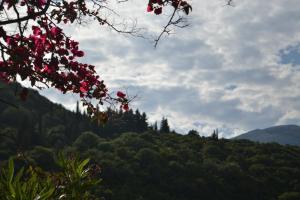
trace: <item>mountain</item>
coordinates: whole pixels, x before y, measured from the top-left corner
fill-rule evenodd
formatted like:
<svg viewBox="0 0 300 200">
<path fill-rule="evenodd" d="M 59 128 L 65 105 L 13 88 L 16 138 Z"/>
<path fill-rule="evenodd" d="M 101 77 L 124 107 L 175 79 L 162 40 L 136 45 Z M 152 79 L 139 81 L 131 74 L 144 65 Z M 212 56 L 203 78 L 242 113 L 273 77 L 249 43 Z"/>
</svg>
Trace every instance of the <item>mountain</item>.
<svg viewBox="0 0 300 200">
<path fill-rule="evenodd" d="M 294 125 L 283 125 L 279 126 L 276 126 L 264 129 L 258 129 L 245 133 L 234 138 L 235 139 L 246 139 L 259 142 L 266 143 L 274 142 L 285 145 L 287 144 L 300 146 L 300 126 Z"/>
</svg>

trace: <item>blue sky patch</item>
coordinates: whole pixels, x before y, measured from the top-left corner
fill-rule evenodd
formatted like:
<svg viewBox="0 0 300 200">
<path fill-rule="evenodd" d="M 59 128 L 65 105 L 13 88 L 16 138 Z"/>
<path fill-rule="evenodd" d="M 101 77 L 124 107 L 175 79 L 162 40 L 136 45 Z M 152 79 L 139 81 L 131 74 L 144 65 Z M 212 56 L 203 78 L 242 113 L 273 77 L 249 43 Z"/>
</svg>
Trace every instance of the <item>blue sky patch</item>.
<svg viewBox="0 0 300 200">
<path fill-rule="evenodd" d="M 300 43 L 298 43 L 298 44 L 294 46 L 290 46 L 285 49 L 280 50 L 279 52 L 280 60 L 280 64 L 292 64 L 290 65 L 295 66 L 300 65 Z"/>
</svg>

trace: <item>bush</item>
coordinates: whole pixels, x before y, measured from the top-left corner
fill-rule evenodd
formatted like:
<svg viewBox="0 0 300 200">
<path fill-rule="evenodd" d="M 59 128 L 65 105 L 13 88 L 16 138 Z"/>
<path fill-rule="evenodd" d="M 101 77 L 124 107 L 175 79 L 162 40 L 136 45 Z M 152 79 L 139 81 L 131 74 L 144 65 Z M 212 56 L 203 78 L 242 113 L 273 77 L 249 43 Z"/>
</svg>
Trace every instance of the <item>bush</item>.
<svg viewBox="0 0 300 200">
<path fill-rule="evenodd" d="M 300 198 L 300 193 L 298 192 L 286 192 L 282 194 L 278 197 L 278 200 L 299 200 Z"/>
<path fill-rule="evenodd" d="M 87 150 L 88 149 L 96 147 L 98 143 L 99 137 L 99 136 L 92 132 L 84 132 L 75 140 L 74 145 L 78 150 L 83 151 Z"/>
<path fill-rule="evenodd" d="M 16 171 L 15 165 L 13 159 L 9 159 L 7 168 L 3 169 L 0 174 L 0 194 L 1 192 L 0 200 L 55 200 L 59 199 L 70 200 L 86 200 L 95 199 L 93 195 L 91 194 L 90 189 L 97 185 L 101 180 L 96 177 L 101 168 L 95 165 L 94 166 L 88 165 L 89 159 L 81 161 L 76 157 L 66 157 L 60 154 L 57 159 L 56 163 L 60 166 L 60 170 L 56 173 L 50 173 L 40 170 L 34 166 L 28 165 L 23 166 L 20 170 Z"/>
</svg>

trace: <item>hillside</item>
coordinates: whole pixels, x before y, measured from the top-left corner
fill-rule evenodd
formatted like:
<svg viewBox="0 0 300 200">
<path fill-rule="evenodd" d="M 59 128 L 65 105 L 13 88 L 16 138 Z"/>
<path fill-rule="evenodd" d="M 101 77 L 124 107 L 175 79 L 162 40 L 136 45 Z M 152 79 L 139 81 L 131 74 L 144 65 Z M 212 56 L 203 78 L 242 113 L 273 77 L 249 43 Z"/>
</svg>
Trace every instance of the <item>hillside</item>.
<svg viewBox="0 0 300 200">
<path fill-rule="evenodd" d="M 295 125 L 284 125 L 280 126 L 276 126 L 264 129 L 257 129 L 238 136 L 233 139 L 246 139 L 259 142 L 266 143 L 274 142 L 285 145 L 285 144 L 294 145 L 300 146 L 300 127 Z"/>
<path fill-rule="evenodd" d="M 0 98 L 17 106 L 18 108 L 5 104 L 0 104 L 0 167 L 11 156 L 16 156 L 21 150 L 25 154 L 29 163 L 46 171 L 55 171 L 58 167 L 55 161 L 55 156 L 58 150 L 70 155 L 78 154 L 83 158 L 90 157 L 92 162 L 101 165 L 101 175 L 102 181 L 99 187 L 92 188 L 90 192 L 96 197 L 92 200 L 195 200 L 203 199 L 216 200 L 268 200 L 272 199 L 285 200 L 300 199 L 300 148 L 295 146 L 284 146 L 277 144 L 262 144 L 244 140 L 233 140 L 219 139 L 215 137 L 201 137 L 196 134 L 180 135 L 169 131 L 169 127 L 164 129 L 148 125 L 146 114 L 138 111 L 130 111 L 126 113 L 110 111 L 110 118 L 106 125 L 100 126 L 94 123 L 84 114 L 69 111 L 60 105 L 54 104 L 31 89 L 27 101 L 23 101 L 15 94 L 16 86 L 18 92 L 22 90 L 19 85 L 3 86 L 0 92 Z M 19 165 L 23 163 L 17 160 Z"/>
<path fill-rule="evenodd" d="M 104 138 L 112 138 L 117 136 L 124 132 L 131 131 L 138 132 L 138 133 L 146 131 L 148 129 L 147 118 L 146 114 L 131 110 L 127 112 L 108 110 L 107 112 L 109 119 L 106 124 L 99 125 L 91 120 L 86 114 L 82 113 L 77 109 L 74 113 L 66 109 L 61 105 L 53 103 L 46 98 L 40 95 L 36 90 L 28 89 L 28 94 L 26 100 L 22 100 L 22 94 L 23 88 L 18 84 L 5 85 L 0 83 L 0 137 L 0 157 L 7 158 L 6 152 L 13 152 L 16 150 L 10 146 L 11 142 L 18 143 L 18 148 L 26 150 L 31 148 L 36 145 L 49 146 L 60 148 L 73 143 L 81 133 L 88 131 L 92 132 Z M 7 151 L 1 152 L 2 147 Z"/>
</svg>

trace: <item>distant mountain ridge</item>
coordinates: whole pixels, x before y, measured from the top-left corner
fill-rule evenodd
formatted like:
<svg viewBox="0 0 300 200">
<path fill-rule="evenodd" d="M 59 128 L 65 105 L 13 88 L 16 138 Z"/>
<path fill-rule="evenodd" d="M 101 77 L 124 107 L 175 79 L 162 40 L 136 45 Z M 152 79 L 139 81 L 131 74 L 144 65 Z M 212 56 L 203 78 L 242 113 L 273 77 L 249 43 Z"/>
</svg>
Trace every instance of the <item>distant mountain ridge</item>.
<svg viewBox="0 0 300 200">
<path fill-rule="evenodd" d="M 246 139 L 259 142 L 266 143 L 274 142 L 285 145 L 287 144 L 300 146 L 300 126 L 294 125 L 279 125 L 281 126 L 276 126 L 264 129 L 259 129 L 253 130 L 238 136 L 232 139 Z"/>
</svg>

